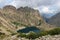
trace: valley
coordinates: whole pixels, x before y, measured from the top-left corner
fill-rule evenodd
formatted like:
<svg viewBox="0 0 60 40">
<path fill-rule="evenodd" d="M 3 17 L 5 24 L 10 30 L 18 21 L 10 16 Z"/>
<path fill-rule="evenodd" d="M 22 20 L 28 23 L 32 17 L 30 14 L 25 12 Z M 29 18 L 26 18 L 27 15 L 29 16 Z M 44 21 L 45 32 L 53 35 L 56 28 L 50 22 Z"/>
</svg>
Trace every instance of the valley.
<svg viewBox="0 0 60 40">
<path fill-rule="evenodd" d="M 40 37 L 40 36 L 44 36 L 48 34 L 50 34 L 45 31 L 48 31 L 49 32 L 51 30 L 55 28 L 58 28 L 55 25 L 51 25 L 51 24 L 46 23 L 46 21 L 44 20 L 44 18 L 40 15 L 39 11 L 29 7 L 21 7 L 17 9 L 14 6 L 8 5 L 4 7 L 2 9 L 0 9 L 0 31 L 2 36 L 1 36 L 2 38 L 0 38 L 0 40 L 18 40 L 20 37 L 26 37 L 26 38 L 31 39 L 31 38 L 34 39 Z M 3 36 L 6 36 L 6 37 L 3 37 Z M 40 32 L 42 33 L 40 34 Z M 37 35 L 36 33 L 38 33 Z M 44 34 L 44 33 L 46 33 Z M 59 30 L 60 30 L 60 29 Z M 47 33 L 47 34 L 46 34 Z M 33 34 L 33 35 L 32 35 Z"/>
</svg>

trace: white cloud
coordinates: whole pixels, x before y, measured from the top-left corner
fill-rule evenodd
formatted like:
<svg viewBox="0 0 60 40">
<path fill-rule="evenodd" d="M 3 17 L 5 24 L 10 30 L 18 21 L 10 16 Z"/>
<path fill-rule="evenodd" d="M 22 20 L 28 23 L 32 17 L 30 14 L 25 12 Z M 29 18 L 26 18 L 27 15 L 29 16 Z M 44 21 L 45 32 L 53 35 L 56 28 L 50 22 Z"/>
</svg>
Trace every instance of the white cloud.
<svg viewBox="0 0 60 40">
<path fill-rule="evenodd" d="M 51 13 L 59 11 L 60 5 L 60 0 L 15 0 L 13 1 L 9 4 L 13 5 L 18 8 L 22 6 L 25 7 L 23 6 L 28 6 L 34 8 L 34 9 L 38 9 L 39 7 L 40 12 L 43 13 Z M 42 7 L 43 6 L 45 7 Z"/>
<path fill-rule="evenodd" d="M 41 12 L 39 13 L 44 13 L 49 14 L 47 13 L 52 13 L 56 10 L 52 9 L 51 10 L 49 6 L 48 6 L 42 6 L 37 9 Z"/>
<path fill-rule="evenodd" d="M 41 11 L 41 12 L 46 13 L 50 13 L 51 11 L 51 9 L 50 11 L 48 7 L 43 7 Z"/>
<path fill-rule="evenodd" d="M 45 13 L 50 14 L 48 13 L 55 14 L 56 12 L 60 12 L 60 0 L 0 0 L 0 7 L 2 7 L 9 4 L 14 6 L 18 8 L 22 6 L 24 7 L 27 6 L 31 7 L 35 9 L 38 9 L 41 13 Z"/>
<path fill-rule="evenodd" d="M 38 3 L 39 4 L 41 0 L 36 1 L 38 0 L 14 0 L 14 1 L 9 4 L 12 5 L 13 5 L 17 7 L 18 8 L 22 6 L 24 7 L 25 6 L 34 7 L 38 7 Z"/>
</svg>

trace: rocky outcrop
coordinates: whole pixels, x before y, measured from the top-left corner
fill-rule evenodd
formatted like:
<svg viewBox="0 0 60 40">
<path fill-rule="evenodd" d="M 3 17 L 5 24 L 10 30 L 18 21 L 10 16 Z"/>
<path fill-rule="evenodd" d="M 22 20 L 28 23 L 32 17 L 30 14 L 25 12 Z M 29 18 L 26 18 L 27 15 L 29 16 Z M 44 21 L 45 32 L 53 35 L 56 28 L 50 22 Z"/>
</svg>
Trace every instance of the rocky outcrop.
<svg viewBox="0 0 60 40">
<path fill-rule="evenodd" d="M 45 35 L 47 36 L 38 37 L 40 38 L 33 39 L 32 40 L 56 40 L 60 40 L 60 35 L 53 35 L 55 36 Z M 16 34 L 15 36 L 11 36 L 6 38 L 5 40 L 30 40 L 32 39 L 30 39 L 22 38 L 21 37 L 17 38 Z"/>
<path fill-rule="evenodd" d="M 43 36 L 36 39 L 34 40 L 60 40 L 60 35 L 56 35 L 52 36 L 48 35 L 47 36 Z"/>
</svg>

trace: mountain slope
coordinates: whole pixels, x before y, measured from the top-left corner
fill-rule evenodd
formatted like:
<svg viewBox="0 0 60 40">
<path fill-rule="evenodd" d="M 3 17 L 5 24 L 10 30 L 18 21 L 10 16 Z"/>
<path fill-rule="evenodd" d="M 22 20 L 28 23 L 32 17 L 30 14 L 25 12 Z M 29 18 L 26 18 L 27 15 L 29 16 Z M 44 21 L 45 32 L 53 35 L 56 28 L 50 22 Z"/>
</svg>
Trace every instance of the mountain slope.
<svg viewBox="0 0 60 40">
<path fill-rule="evenodd" d="M 60 12 L 58 13 L 49 19 L 48 23 L 52 25 L 57 25 L 55 26 L 60 27 Z"/>
</svg>

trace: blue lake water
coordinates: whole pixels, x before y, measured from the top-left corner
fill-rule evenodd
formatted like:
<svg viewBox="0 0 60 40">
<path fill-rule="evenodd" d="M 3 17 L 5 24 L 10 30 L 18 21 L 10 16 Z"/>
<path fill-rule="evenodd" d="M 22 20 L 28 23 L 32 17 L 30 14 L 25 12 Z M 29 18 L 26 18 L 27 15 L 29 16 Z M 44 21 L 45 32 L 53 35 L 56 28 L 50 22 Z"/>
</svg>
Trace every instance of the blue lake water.
<svg viewBox="0 0 60 40">
<path fill-rule="evenodd" d="M 22 32 L 20 33 L 27 33 L 31 31 L 35 32 L 36 33 L 40 32 L 40 29 L 39 29 L 35 27 L 28 27 L 17 31 L 18 33 Z"/>
</svg>

